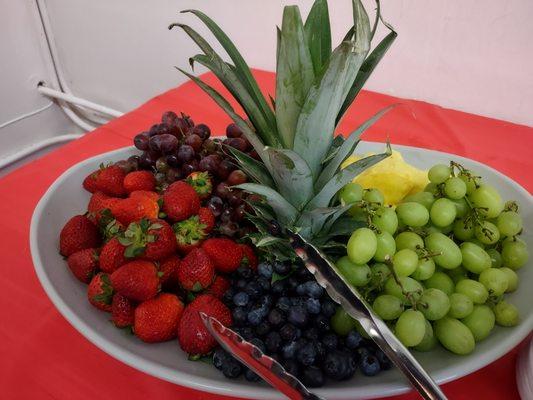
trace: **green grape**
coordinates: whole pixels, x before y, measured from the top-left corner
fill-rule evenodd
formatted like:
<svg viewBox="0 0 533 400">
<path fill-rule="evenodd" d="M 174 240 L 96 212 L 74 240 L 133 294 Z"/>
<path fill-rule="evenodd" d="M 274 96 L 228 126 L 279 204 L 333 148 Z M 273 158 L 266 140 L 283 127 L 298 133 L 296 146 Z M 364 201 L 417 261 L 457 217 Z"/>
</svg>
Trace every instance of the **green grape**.
<svg viewBox="0 0 533 400">
<path fill-rule="evenodd" d="M 451 270 L 447 270 L 446 273 L 447 273 L 456 285 L 460 280 L 467 279 L 468 279 L 467 273 L 468 274 L 467 270 L 464 267 L 460 266 L 456 268 Z"/>
<path fill-rule="evenodd" d="M 483 249 L 487 246 L 476 238 L 474 237 L 470 239 L 469 238 L 468 242 L 472 243 Z"/>
<path fill-rule="evenodd" d="M 417 268 L 419 259 L 417 254 L 415 251 L 408 249 L 403 249 L 394 254 L 392 261 L 393 261 L 393 268 L 395 272 L 398 276 L 408 276 L 412 274 Z"/>
<path fill-rule="evenodd" d="M 331 318 L 331 326 L 334 331 L 338 334 L 342 336 L 346 336 L 350 331 L 354 329 L 356 325 L 355 323 L 356 321 L 345 312 L 342 307 L 337 307 L 335 314 Z"/>
<path fill-rule="evenodd" d="M 417 308 L 423 313 L 426 319 L 433 321 L 443 318 L 448 312 L 450 308 L 450 301 L 447 295 L 442 291 L 433 287 L 428 289 L 424 290 L 417 304 Z"/>
<path fill-rule="evenodd" d="M 523 241 L 519 240 L 514 241 L 510 240 L 509 242 L 504 242 L 501 255 L 502 257 L 502 265 L 511 269 L 516 270 L 522 267 L 527 263 L 529 256 L 526 244 Z"/>
<path fill-rule="evenodd" d="M 487 221 L 483 221 L 474 228 L 475 236 L 480 242 L 487 245 L 491 245 L 496 243 L 500 238 L 500 233 L 496 225 L 491 222 Z"/>
<path fill-rule="evenodd" d="M 360 228 L 353 232 L 348 241 L 347 246 L 347 254 L 351 261 L 356 264 L 365 264 L 372 259 L 376 252 L 377 246 L 377 239 L 375 234 L 370 228 Z"/>
<path fill-rule="evenodd" d="M 376 235 L 377 239 L 377 247 L 376 252 L 374 256 L 374 260 L 382 262 L 393 257 L 396 251 L 396 245 L 395 241 L 393 237 L 390 233 L 384 231 Z"/>
<path fill-rule="evenodd" d="M 499 296 L 503 294 L 507 290 L 508 284 L 507 276 L 504 272 L 499 269 L 493 268 L 489 268 L 480 273 L 478 280 L 483 284 L 488 291 L 490 295 Z"/>
<path fill-rule="evenodd" d="M 450 177 L 445 181 L 444 190 L 445 195 L 450 199 L 457 200 L 462 199 L 466 194 L 467 189 L 466 185 L 464 181 L 457 177 Z"/>
<path fill-rule="evenodd" d="M 429 351 L 433 349 L 434 349 L 437 344 L 438 343 L 433 330 L 432 326 L 430 322 L 426 320 L 425 323 L 425 328 L 426 328 L 425 332 L 424 337 L 420 343 L 414 347 L 415 350 L 423 352 Z"/>
<path fill-rule="evenodd" d="M 471 299 L 467 296 L 463 294 L 459 293 L 453 293 L 450 297 L 450 308 L 448 314 L 449 317 L 460 319 L 467 317 L 473 310 L 474 305 Z"/>
<path fill-rule="evenodd" d="M 425 327 L 426 327 L 424 315 L 419 311 L 410 309 L 403 312 L 398 319 L 395 326 L 395 335 L 405 346 L 410 347 L 420 344 L 424 337 L 425 333 Z"/>
<path fill-rule="evenodd" d="M 411 202 L 413 202 L 418 203 L 422 205 L 429 211 L 431 207 L 431 206 L 435 200 L 435 196 L 430 192 L 423 191 L 417 193 L 406 196 L 402 201 L 402 203 Z"/>
<path fill-rule="evenodd" d="M 508 293 L 514 292 L 517 289 L 518 285 L 518 277 L 516 273 L 512 269 L 505 267 L 499 269 L 506 275 L 506 276 L 508 284 L 507 288 L 505 292 Z"/>
<path fill-rule="evenodd" d="M 417 281 L 409 277 L 400 277 L 398 278 L 405 291 L 410 294 L 410 296 L 414 301 L 418 300 L 423 290 L 423 286 Z M 392 276 L 386 282 L 384 286 L 384 293 L 394 296 L 398 298 L 406 305 L 410 303 L 409 299 L 403 294 L 402 289 L 396 282 Z"/>
<path fill-rule="evenodd" d="M 431 253 L 440 254 L 434 257 L 433 258 L 436 264 L 441 267 L 447 269 L 452 269 L 458 267 L 462 261 L 462 256 L 461 251 L 454 241 L 442 233 L 432 233 L 425 238 L 426 247 Z"/>
<path fill-rule="evenodd" d="M 454 235 L 458 240 L 465 241 L 471 239 L 474 235 L 474 228 L 473 223 L 469 220 L 458 219 L 454 222 L 453 231 Z"/>
<path fill-rule="evenodd" d="M 459 177 L 466 185 L 466 192 L 467 194 L 471 194 L 476 188 L 477 187 L 475 178 L 473 178 L 472 174 L 467 174 L 471 171 L 464 171 L 467 172 L 467 173 L 462 173 L 464 172 L 459 173 Z"/>
<path fill-rule="evenodd" d="M 464 268 L 473 273 L 478 274 L 487 269 L 491 267 L 492 263 L 491 259 L 489 255 L 485 250 L 473 243 L 469 242 L 463 242 L 460 246 L 462 257 L 462 264 Z"/>
<path fill-rule="evenodd" d="M 503 300 L 495 306 L 493 310 L 495 315 L 496 323 L 501 326 L 508 327 L 512 327 L 517 325 L 520 321 L 519 311 L 518 311 L 517 307 Z"/>
<path fill-rule="evenodd" d="M 440 271 L 436 271 L 430 278 L 424 281 L 425 286 L 428 288 L 435 288 L 440 290 L 449 296 L 454 292 L 455 285 L 452 279 L 445 273 Z"/>
<path fill-rule="evenodd" d="M 488 292 L 484 285 L 477 281 L 470 279 L 465 279 L 458 282 L 455 288 L 455 292 L 463 294 L 467 296 L 476 304 L 484 304 L 488 298 Z"/>
<path fill-rule="evenodd" d="M 489 306 L 485 305 L 475 305 L 472 312 L 466 317 L 462 319 L 463 324 L 465 324 L 472 333 L 476 343 L 486 338 L 490 333 L 494 327 L 495 319 L 495 315 Z"/>
<path fill-rule="evenodd" d="M 366 189 L 364 192 L 363 196 L 363 200 L 364 200 L 370 203 L 376 203 L 382 205 L 384 202 L 384 197 L 382 193 L 377 189 Z"/>
<path fill-rule="evenodd" d="M 367 215 L 362 202 L 357 202 L 348 210 L 348 214 L 356 220 L 359 221 L 365 221 L 366 223 L 366 215 Z"/>
<path fill-rule="evenodd" d="M 347 184 L 341 189 L 340 194 L 340 198 L 344 204 L 349 204 L 361 201 L 363 197 L 363 190 L 362 186 L 356 183 L 352 182 Z"/>
<path fill-rule="evenodd" d="M 450 200 L 455 204 L 456 208 L 456 212 L 457 218 L 462 218 L 466 216 L 469 210 L 469 207 L 467 203 L 465 198 L 463 196 L 463 198 L 456 200 Z"/>
<path fill-rule="evenodd" d="M 435 165 L 429 169 L 428 174 L 428 178 L 430 182 L 438 185 L 444 182 L 449 178 L 451 174 L 451 170 L 449 166 L 442 164 L 437 164 Z"/>
<path fill-rule="evenodd" d="M 376 263 L 370 267 L 371 271 L 371 280 L 370 284 L 375 287 L 381 288 L 384 284 L 391 274 L 390 268 L 386 264 L 380 263 Z"/>
<path fill-rule="evenodd" d="M 470 199 L 474 207 L 478 208 L 480 213 L 484 215 L 488 218 L 494 218 L 498 216 L 503 210 L 504 204 L 500 195 L 497 190 L 493 187 L 489 185 L 484 184 L 474 190 L 469 196 Z"/>
<path fill-rule="evenodd" d="M 456 354 L 463 355 L 471 353 L 475 347 L 475 340 L 470 330 L 460 321 L 456 319 L 448 317 L 445 317 L 435 322 L 434 327 L 435 335 L 441 344 L 448 350 Z"/>
<path fill-rule="evenodd" d="M 413 202 L 409 202 L 405 203 L 402 203 L 397 206 L 396 210 L 399 220 L 408 226 L 415 227 L 421 227 L 427 224 L 429 220 L 429 213 L 427 209 L 421 204 Z"/>
<path fill-rule="evenodd" d="M 366 264 L 359 265 L 354 263 L 346 256 L 345 256 L 336 261 L 336 265 L 341 273 L 350 284 L 356 287 L 363 286 L 369 283 L 371 276 L 371 271 L 368 265 Z"/>
<path fill-rule="evenodd" d="M 418 264 L 416 269 L 411 275 L 411 277 L 417 280 L 421 281 L 429 279 L 434 274 L 435 270 L 435 263 L 431 258 L 427 259 L 423 258 L 418 260 Z"/>
<path fill-rule="evenodd" d="M 384 294 L 377 297 L 374 301 L 372 306 L 377 315 L 384 320 L 392 320 L 396 319 L 400 316 L 404 309 L 402 301 L 398 298 L 394 296 L 386 294 Z"/>
<path fill-rule="evenodd" d="M 511 211 L 504 211 L 498 216 L 496 224 L 502 236 L 510 237 L 519 234 L 522 229 L 523 224 L 521 216 L 517 212 Z"/>
<path fill-rule="evenodd" d="M 486 250 L 487 254 L 491 257 L 491 266 L 494 268 L 500 268 L 502 265 L 502 257 L 500 253 L 495 249 L 491 248 Z"/>
<path fill-rule="evenodd" d="M 372 222 L 379 230 L 387 232 L 393 235 L 397 231 L 398 227 L 398 218 L 393 208 L 387 207 L 379 207 L 376 211 L 372 218 Z"/>
<path fill-rule="evenodd" d="M 397 235 L 395 239 L 397 251 L 405 249 L 410 249 L 414 251 L 418 248 L 424 248 L 424 242 L 422 238 L 417 234 L 409 231 L 405 231 Z"/>
<path fill-rule="evenodd" d="M 445 227 L 453 223 L 457 215 L 457 210 L 455 204 L 450 200 L 446 198 L 438 198 L 433 204 L 430 211 L 430 215 L 431 221 L 435 226 L 440 227 Z"/>
<path fill-rule="evenodd" d="M 428 183 L 424 189 L 424 193 L 425 192 L 431 193 L 434 196 L 438 196 L 440 193 L 439 189 L 436 183 L 431 182 L 429 183 Z"/>
</svg>

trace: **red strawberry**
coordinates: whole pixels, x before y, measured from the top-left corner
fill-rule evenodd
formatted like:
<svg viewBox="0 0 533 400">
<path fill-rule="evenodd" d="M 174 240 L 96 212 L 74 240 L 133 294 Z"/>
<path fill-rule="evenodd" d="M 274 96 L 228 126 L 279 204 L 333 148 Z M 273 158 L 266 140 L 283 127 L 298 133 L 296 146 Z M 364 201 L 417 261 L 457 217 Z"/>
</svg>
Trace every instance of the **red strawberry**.
<svg viewBox="0 0 533 400">
<path fill-rule="evenodd" d="M 208 331 L 200 317 L 199 312 L 203 312 L 206 314 L 215 318 L 225 325 L 230 327 L 232 320 L 230 310 L 217 298 L 209 294 L 205 294 L 197 297 L 186 307 L 179 322 L 178 329 L 178 341 L 182 349 L 186 352 L 192 355 L 204 355 L 210 352 L 217 345 L 216 341 Z"/>
<path fill-rule="evenodd" d="M 123 236 L 119 238 L 120 243 L 127 247 L 124 254 L 128 258 L 133 258 L 138 256 L 142 256 L 146 259 L 155 261 L 160 260 L 169 256 L 176 251 L 177 246 L 176 237 L 172 228 L 168 223 L 160 219 L 143 219 L 138 222 L 131 223 L 128 227 Z"/>
<path fill-rule="evenodd" d="M 135 335 L 144 341 L 150 343 L 167 341 L 176 338 L 178 325 L 183 312 L 183 304 L 178 297 L 172 294 L 162 293 L 156 297 L 142 303 L 135 309 L 134 328 Z"/>
<path fill-rule="evenodd" d="M 195 171 L 188 175 L 185 181 L 190 185 L 191 185 L 198 195 L 200 199 L 204 199 L 210 196 L 212 192 L 213 186 L 211 178 L 207 172 L 203 172 Z"/>
<path fill-rule="evenodd" d="M 216 276 L 214 281 L 213 282 L 208 288 L 206 291 L 207 294 L 210 294 L 220 299 L 222 299 L 223 296 L 230 286 L 230 282 L 225 278 L 221 276 Z"/>
<path fill-rule="evenodd" d="M 177 242 L 177 248 L 180 253 L 186 254 L 195 248 L 199 247 L 201 243 L 207 236 L 204 230 L 204 225 L 200 223 L 199 216 L 195 215 L 183 221 L 178 222 L 173 225 L 173 230 L 174 230 Z"/>
<path fill-rule="evenodd" d="M 127 174 L 124 179 L 124 187 L 126 192 L 130 193 L 134 191 L 155 191 L 156 181 L 153 173 L 149 171 L 141 170 L 143 171 L 134 171 Z"/>
<path fill-rule="evenodd" d="M 109 165 L 111 166 L 101 168 L 96 174 L 95 178 L 96 182 L 95 184 L 97 189 L 111 196 L 120 197 L 126 194 L 123 183 L 124 182 L 125 174 L 124 170 L 118 166 L 114 165 Z"/>
<path fill-rule="evenodd" d="M 200 200 L 195 190 L 188 184 L 182 181 L 177 181 L 170 185 L 162 196 L 163 202 L 163 210 L 171 220 L 178 222 L 186 219 L 197 213 L 200 207 Z"/>
<path fill-rule="evenodd" d="M 82 185 L 84 189 L 92 193 L 94 193 L 98 191 L 97 185 L 96 183 L 96 179 L 100 171 L 101 170 L 96 170 L 98 171 L 94 171 L 87 176 L 84 180 Z"/>
<path fill-rule="evenodd" d="M 112 321 L 116 327 L 120 328 L 124 328 L 129 326 L 133 326 L 134 320 L 135 305 L 132 301 L 125 297 L 117 293 L 112 298 L 111 310 L 112 316 Z"/>
<path fill-rule="evenodd" d="M 111 211 L 117 220 L 126 226 L 133 222 L 139 221 L 144 218 L 153 219 L 158 217 L 159 211 L 159 206 L 157 200 L 147 193 L 151 193 L 153 192 L 133 192 L 129 198 L 122 199 L 111 207 Z M 137 193 L 136 196 L 132 194 Z"/>
<path fill-rule="evenodd" d="M 65 225 L 61 231 L 60 236 L 60 252 L 63 256 L 67 257 L 74 253 L 85 249 L 98 247 L 101 241 L 98 229 L 94 223 L 89 220 L 86 216 L 78 215 L 71 218 Z"/>
<path fill-rule="evenodd" d="M 151 200 L 156 202 L 160 199 L 160 195 L 157 192 L 153 191 L 141 190 L 137 190 L 130 193 L 129 197 L 134 199 L 147 198 Z"/>
<path fill-rule="evenodd" d="M 88 287 L 88 299 L 91 304 L 102 311 L 111 312 L 112 307 L 111 306 L 113 293 L 113 289 L 109 275 L 105 273 L 99 273 L 94 276 L 90 283 Z"/>
<path fill-rule="evenodd" d="M 98 267 L 98 255 L 95 248 L 91 248 L 85 249 L 72 254 L 68 257 L 67 262 L 69 268 L 76 278 L 82 282 L 86 283 L 90 283 L 91 280 Z"/>
<path fill-rule="evenodd" d="M 215 275 L 214 266 L 212 262 L 203 249 L 193 249 L 182 261 L 179 266 L 177 272 L 178 281 L 183 288 L 188 291 L 200 291 L 208 287 L 213 281 Z"/>
<path fill-rule="evenodd" d="M 181 260 L 177 255 L 173 255 L 161 261 L 159 266 L 160 278 L 161 285 L 165 287 L 171 288 L 175 286 L 179 283 L 177 273 Z"/>
<path fill-rule="evenodd" d="M 210 238 L 203 242 L 202 247 L 206 252 L 213 262 L 217 271 L 228 273 L 235 271 L 240 265 L 243 255 L 243 251 L 241 247 L 231 239 L 225 238 Z"/>
<path fill-rule="evenodd" d="M 159 283 L 158 271 L 153 263 L 145 260 L 135 260 L 120 267 L 110 275 L 112 285 L 116 292 L 126 297 L 131 300 L 141 302 L 149 299 L 153 297 L 157 294 L 159 287 Z"/>
<path fill-rule="evenodd" d="M 209 208 L 205 207 L 201 207 L 198 212 L 198 214 L 199 220 L 201 224 L 205 225 L 204 230 L 205 233 L 208 234 L 211 232 L 214 227 L 215 223 L 215 217 L 211 210 Z"/>
<path fill-rule="evenodd" d="M 256 270 L 258 265 L 258 258 L 254 251 L 252 247 L 246 244 L 240 244 L 240 246 L 243 252 L 243 256 L 241 262 L 241 264 L 249 266 L 251 269 Z"/>
<path fill-rule="evenodd" d="M 124 254 L 125 250 L 125 246 L 123 246 L 119 241 L 117 237 L 113 238 L 104 245 L 101 250 L 99 260 L 100 269 L 104 272 L 111 273 L 118 269 L 121 266 L 127 263 L 128 261 Z"/>
<path fill-rule="evenodd" d="M 116 204 L 122 200 L 122 199 L 109 196 L 102 192 L 95 192 L 91 197 L 88 206 L 89 217 L 97 223 L 99 222 L 106 209 L 110 209 Z"/>
</svg>

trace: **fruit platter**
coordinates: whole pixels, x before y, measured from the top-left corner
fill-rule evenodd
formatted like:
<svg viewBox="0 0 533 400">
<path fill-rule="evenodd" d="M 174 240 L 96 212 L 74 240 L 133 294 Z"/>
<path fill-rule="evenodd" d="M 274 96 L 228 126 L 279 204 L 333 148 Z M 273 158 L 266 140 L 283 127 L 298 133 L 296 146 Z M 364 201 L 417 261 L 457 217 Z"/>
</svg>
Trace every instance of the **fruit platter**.
<svg viewBox="0 0 533 400">
<path fill-rule="evenodd" d="M 373 343 L 361 326 L 334 302 L 297 258 L 282 230 L 295 230 L 321 250 L 438 383 L 445 383 L 474 371 L 499 358 L 523 340 L 533 329 L 532 295 L 533 273 L 528 253 L 532 240 L 533 202 L 529 193 L 509 178 L 483 164 L 458 156 L 414 147 L 360 141 L 361 134 L 395 106 L 379 111 L 349 135 L 334 135 L 337 124 L 397 34 L 381 17 L 379 2 L 373 25 L 361 2 L 353 0 L 354 22 L 341 44 L 332 51 L 327 2 L 316 0 L 304 23 L 297 7 L 286 7 L 278 37 L 276 94 L 269 103 L 261 92 L 241 55 L 216 23 L 200 11 L 188 10 L 206 24 L 234 64 L 224 63 L 208 42 L 188 25 L 174 23 L 169 28 L 181 28 L 204 52 L 190 58 L 213 71 L 246 114 L 242 117 L 218 91 L 184 70 L 234 121 L 222 132 L 211 132 L 208 120 L 201 123 L 178 107 L 163 114 L 160 121 L 134 137 L 132 146 L 100 155 L 77 164 L 58 178 L 39 202 L 32 220 L 30 244 L 36 272 L 49 297 L 69 322 L 99 348 L 131 366 L 168 381 L 216 393 L 259 399 L 282 398 L 253 372 L 218 345 L 201 320 L 200 312 L 214 317 L 274 359 L 309 388 L 329 399 L 371 398 L 406 392 L 410 387 L 380 348 Z M 391 31 L 371 50 L 373 36 L 378 24 Z"/>
</svg>

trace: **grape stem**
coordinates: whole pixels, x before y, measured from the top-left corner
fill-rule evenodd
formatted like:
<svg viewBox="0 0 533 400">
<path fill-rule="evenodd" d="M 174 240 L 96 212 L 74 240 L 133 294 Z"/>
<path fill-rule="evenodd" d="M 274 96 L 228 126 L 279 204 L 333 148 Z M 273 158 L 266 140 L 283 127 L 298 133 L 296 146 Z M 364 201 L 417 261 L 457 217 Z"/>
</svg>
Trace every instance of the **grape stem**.
<svg viewBox="0 0 533 400">
<path fill-rule="evenodd" d="M 385 265 L 387 265 L 396 283 L 401 289 L 402 293 L 407 299 L 411 304 L 412 308 L 416 311 L 416 302 L 413 298 L 411 292 L 407 292 L 403 286 L 393 267 L 393 263 L 390 257 L 386 256 L 384 261 Z"/>
</svg>

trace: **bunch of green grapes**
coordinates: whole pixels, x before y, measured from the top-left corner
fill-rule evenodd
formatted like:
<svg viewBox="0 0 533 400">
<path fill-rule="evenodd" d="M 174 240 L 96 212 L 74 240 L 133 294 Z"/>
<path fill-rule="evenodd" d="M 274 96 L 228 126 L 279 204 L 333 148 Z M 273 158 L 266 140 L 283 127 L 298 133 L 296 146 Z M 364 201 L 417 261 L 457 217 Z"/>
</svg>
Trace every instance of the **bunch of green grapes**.
<svg viewBox="0 0 533 400">
<path fill-rule="evenodd" d="M 457 163 L 451 161 L 450 166 L 440 164 L 432 167 L 428 173 L 430 182 L 424 191 L 407 197 L 395 208 L 385 206 L 382 193 L 375 189 L 364 190 L 356 183 L 347 184 L 340 193 L 341 202 L 352 205 L 349 214 L 367 224 L 355 230 L 347 243 L 347 255 L 337 260 L 336 265 L 347 281 L 358 289 L 372 306 L 377 315 L 389 324 L 403 344 L 420 351 L 430 351 L 439 342 L 447 349 L 457 354 L 468 354 L 474 350 L 475 344 L 488 336 L 496 324 L 507 327 L 519 324 L 519 309 L 504 299 L 505 294 L 517 290 L 519 280 L 516 271 L 526 264 L 528 257 L 527 245 L 519 237 L 522 232 L 522 220 L 515 202 L 504 203 L 497 190 Z"/>
</svg>

